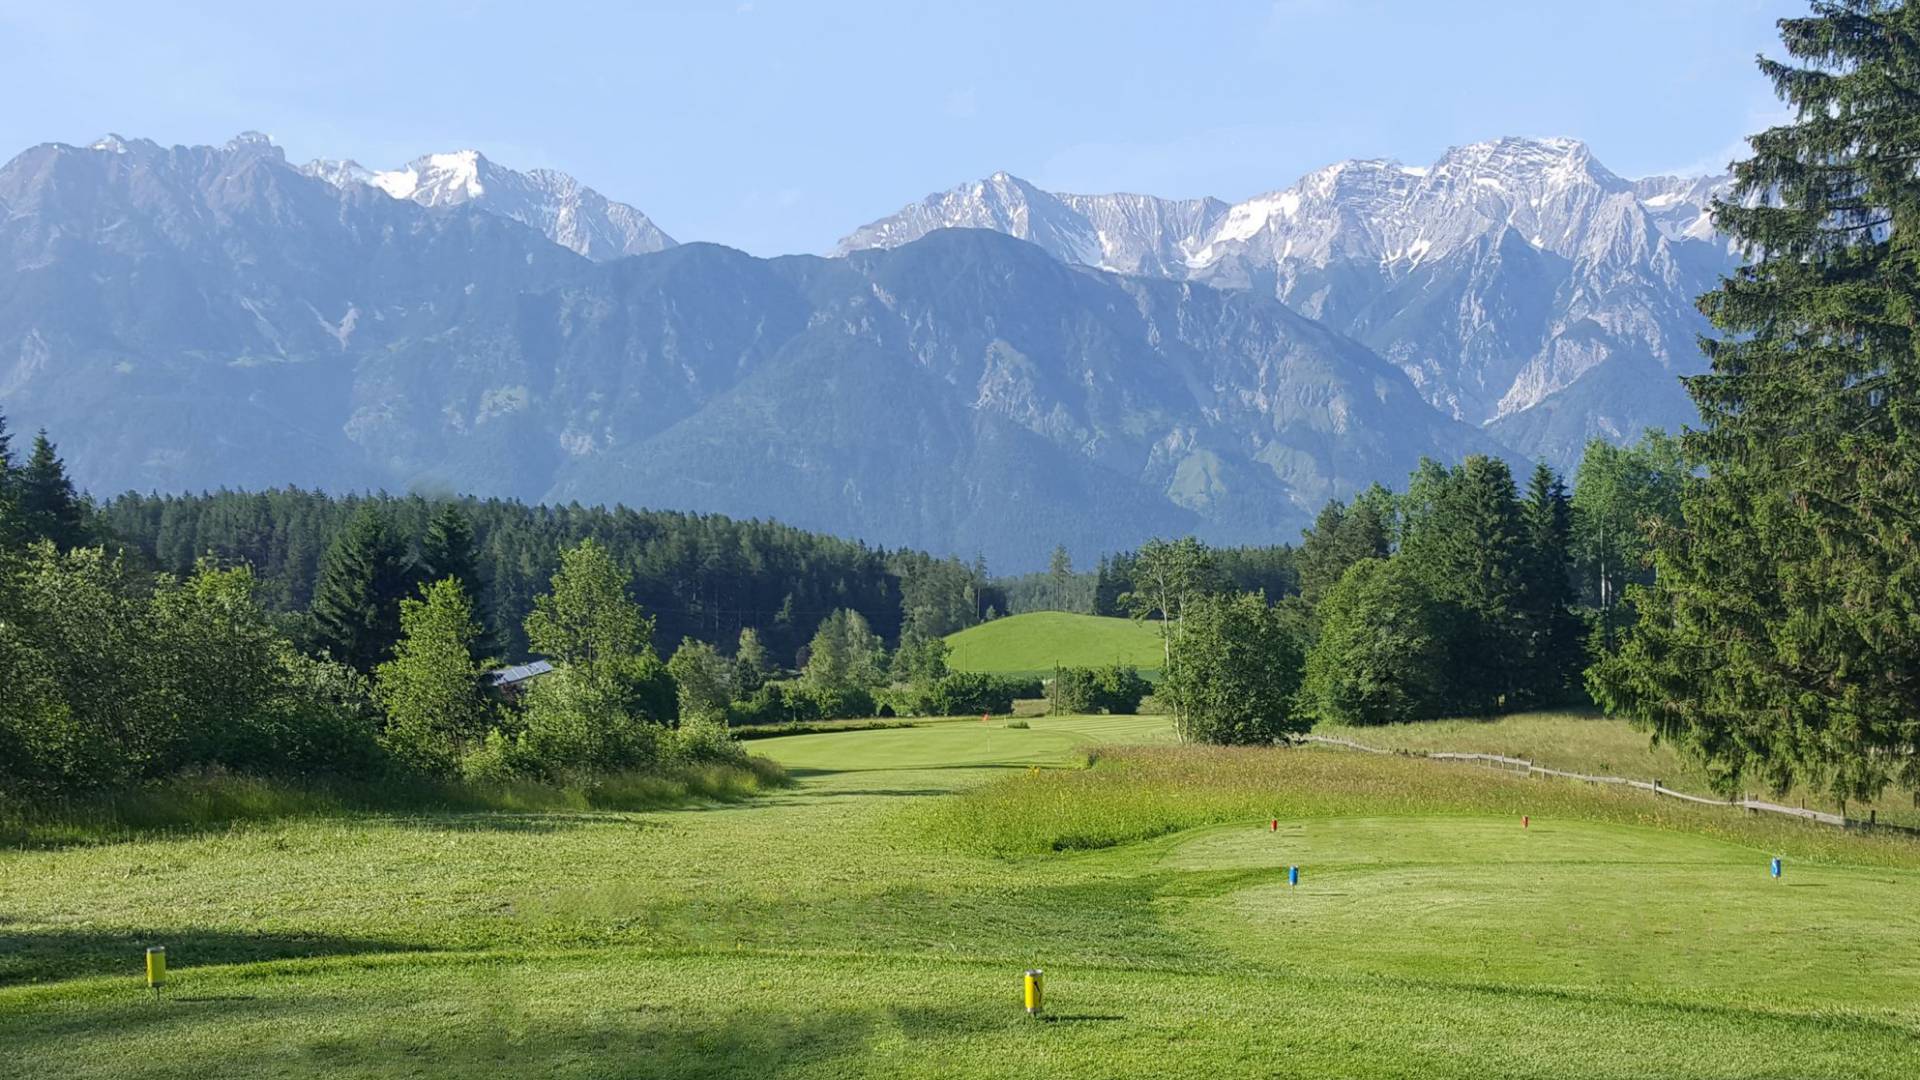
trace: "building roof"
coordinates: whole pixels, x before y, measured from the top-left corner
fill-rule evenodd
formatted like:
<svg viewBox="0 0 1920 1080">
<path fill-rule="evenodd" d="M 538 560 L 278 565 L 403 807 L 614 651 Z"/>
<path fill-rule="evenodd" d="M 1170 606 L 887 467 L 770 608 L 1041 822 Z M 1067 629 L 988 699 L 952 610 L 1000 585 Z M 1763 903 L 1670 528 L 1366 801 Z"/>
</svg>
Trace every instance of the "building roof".
<svg viewBox="0 0 1920 1080">
<path fill-rule="evenodd" d="M 552 664 L 543 660 L 523 664 L 500 669 L 490 673 L 488 677 L 491 685 L 495 687 L 514 685 L 532 678 L 554 671 Z"/>
</svg>

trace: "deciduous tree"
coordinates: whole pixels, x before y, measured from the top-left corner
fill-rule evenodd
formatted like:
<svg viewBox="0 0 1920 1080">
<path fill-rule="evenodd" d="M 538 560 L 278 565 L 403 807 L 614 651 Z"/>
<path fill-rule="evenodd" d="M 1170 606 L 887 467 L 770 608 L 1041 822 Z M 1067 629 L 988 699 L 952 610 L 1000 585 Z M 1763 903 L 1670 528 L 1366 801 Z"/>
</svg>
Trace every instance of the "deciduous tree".
<svg viewBox="0 0 1920 1080">
<path fill-rule="evenodd" d="M 1259 594 L 1197 594 L 1182 605 L 1182 614 L 1171 640 L 1170 660 L 1158 692 L 1176 703 L 1176 720 L 1182 740 L 1228 745 L 1263 744 L 1311 729 L 1312 718 L 1295 710 L 1294 698 L 1301 684 L 1303 649 L 1291 622 Z"/>
</svg>

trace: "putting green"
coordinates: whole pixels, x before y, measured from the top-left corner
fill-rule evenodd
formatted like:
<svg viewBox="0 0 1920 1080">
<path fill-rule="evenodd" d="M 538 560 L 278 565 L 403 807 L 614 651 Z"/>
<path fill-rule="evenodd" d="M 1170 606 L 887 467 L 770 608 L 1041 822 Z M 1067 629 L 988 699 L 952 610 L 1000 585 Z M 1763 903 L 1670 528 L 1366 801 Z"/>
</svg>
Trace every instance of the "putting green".
<svg viewBox="0 0 1920 1080">
<path fill-rule="evenodd" d="M 1650 993 L 1811 1000 L 1834 1007 L 1909 1007 L 1920 980 L 1920 915 L 1911 904 L 1920 891 L 1920 872 L 1790 864 L 1781 880 L 1769 877 L 1767 853 L 1691 834 L 1602 823 L 1538 821 L 1524 830 L 1518 820 L 1437 817 L 1351 819 L 1251 824 L 1194 833 L 1168 849 L 1162 864 L 1194 874 L 1234 872 L 1243 884 L 1196 902 L 1188 917 L 1246 960 L 1301 969 L 1335 968 L 1398 976 L 1539 985 L 1641 987 Z M 1286 869 L 1297 864 L 1304 871 L 1298 887 L 1287 883 Z"/>
</svg>

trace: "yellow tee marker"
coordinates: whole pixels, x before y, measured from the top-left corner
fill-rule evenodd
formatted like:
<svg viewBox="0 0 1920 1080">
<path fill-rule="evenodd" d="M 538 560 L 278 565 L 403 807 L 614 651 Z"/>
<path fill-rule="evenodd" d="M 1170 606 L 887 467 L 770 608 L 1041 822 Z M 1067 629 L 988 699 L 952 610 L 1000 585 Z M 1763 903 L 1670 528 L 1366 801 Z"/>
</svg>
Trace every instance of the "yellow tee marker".
<svg viewBox="0 0 1920 1080">
<path fill-rule="evenodd" d="M 164 946 L 157 946 L 146 949 L 146 977 L 149 988 L 157 990 L 164 984 L 166 976 L 166 950 Z"/>
<path fill-rule="evenodd" d="M 1039 969 L 1029 969 L 1024 974 L 1024 1006 L 1028 1015 L 1036 1017 L 1041 1013 L 1043 1001 L 1043 971 Z"/>
</svg>

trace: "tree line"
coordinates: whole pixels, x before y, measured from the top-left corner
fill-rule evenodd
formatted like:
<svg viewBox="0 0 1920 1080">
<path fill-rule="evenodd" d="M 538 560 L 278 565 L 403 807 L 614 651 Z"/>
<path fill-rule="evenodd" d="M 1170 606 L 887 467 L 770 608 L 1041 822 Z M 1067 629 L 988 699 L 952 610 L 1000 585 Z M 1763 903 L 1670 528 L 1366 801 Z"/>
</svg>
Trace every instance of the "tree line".
<svg viewBox="0 0 1920 1080">
<path fill-rule="evenodd" d="M 535 508 L 477 500 L 341 499 L 295 491 L 166 499 L 127 497 L 97 509 L 75 490 L 44 431 L 28 461 L 17 466 L 0 416 L 0 662 L 9 691 L 0 698 L 0 794 L 39 799 L 88 794 L 205 768 L 261 776 L 581 784 L 612 775 L 697 762 L 743 763 L 727 724 L 932 712 L 1008 711 L 1015 695 L 1038 696 L 1039 686 L 947 670 L 943 634 L 970 624 L 998 598 L 979 567 L 911 552 L 890 553 L 767 524 L 687 515 Z M 552 671 L 505 690 L 491 680 L 507 649 L 548 658 Z M 661 621 L 636 598 L 652 589 L 681 600 L 678 644 L 663 650 Z M 190 536 L 207 548 L 178 570 L 167 568 Z M 899 636 L 892 649 L 861 604 Z M 738 629 L 722 648 L 704 637 L 717 629 Z"/>
<path fill-rule="evenodd" d="M 859 611 L 885 639 L 896 642 L 909 624 L 922 633 L 944 635 L 1006 610 L 1006 600 L 979 565 L 907 551 L 889 551 L 770 522 L 619 507 L 529 506 L 511 500 L 332 495 L 290 488 L 265 492 L 220 492 L 196 495 L 125 495 L 108 501 L 94 514 L 101 536 L 128 546 L 130 556 L 159 571 L 185 575 L 202 558 L 253 567 L 268 610 L 293 616 L 314 613 L 316 622 L 290 619 L 290 630 L 315 647 L 342 646 L 338 630 L 316 620 L 324 608 L 328 554 L 344 539 L 380 570 L 387 606 L 435 573 L 432 530 L 451 505 L 471 535 L 471 565 L 460 567 L 488 640 L 502 657 L 521 658 L 532 652 L 523 628 L 533 600 L 557 568 L 561 550 L 591 537 L 632 577 L 632 595 L 654 618 L 655 646 L 666 651 L 686 636 L 729 647 L 746 627 L 754 629 L 768 652 L 790 665 L 822 619 L 841 608 Z M 395 615 L 382 616 L 382 636 L 392 637 Z M 360 515 L 369 506 L 380 514 L 377 526 Z"/>
<path fill-rule="evenodd" d="M 1550 467 L 1538 465 L 1521 491 L 1505 461 L 1477 455 L 1452 468 L 1424 460 L 1399 493 L 1376 484 L 1350 502 L 1330 501 L 1296 547 L 1214 550 L 1194 540 L 1158 541 L 1101 563 L 1096 578 L 1105 609 L 1153 621 L 1162 633 L 1166 676 L 1157 693 L 1185 737 L 1209 741 L 1262 742 L 1306 731 L 1317 723 L 1372 724 L 1498 712 L 1584 701 L 1584 671 L 1607 654 L 1635 619 L 1626 588 L 1650 580 L 1647 557 L 1652 529 L 1677 518 L 1678 495 L 1688 474 L 1674 439 L 1655 429 L 1628 448 L 1595 441 L 1582 459 L 1573 493 Z"/>
</svg>

